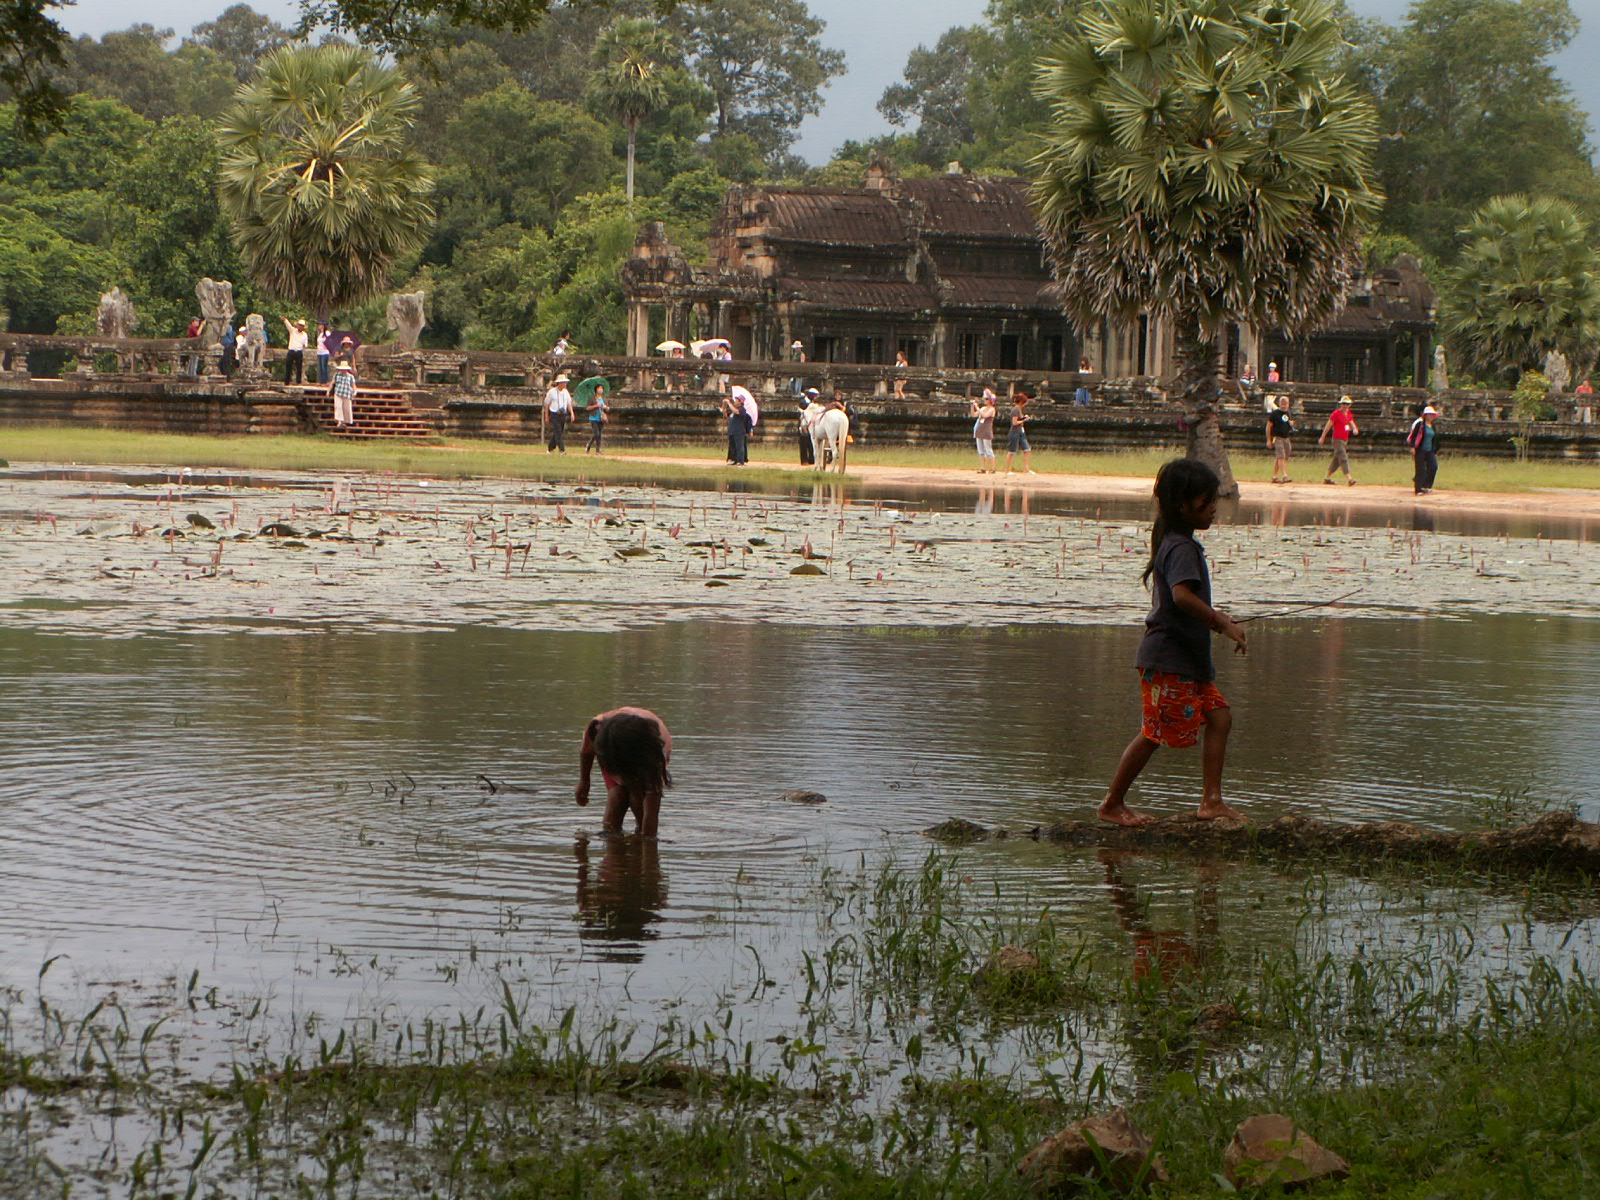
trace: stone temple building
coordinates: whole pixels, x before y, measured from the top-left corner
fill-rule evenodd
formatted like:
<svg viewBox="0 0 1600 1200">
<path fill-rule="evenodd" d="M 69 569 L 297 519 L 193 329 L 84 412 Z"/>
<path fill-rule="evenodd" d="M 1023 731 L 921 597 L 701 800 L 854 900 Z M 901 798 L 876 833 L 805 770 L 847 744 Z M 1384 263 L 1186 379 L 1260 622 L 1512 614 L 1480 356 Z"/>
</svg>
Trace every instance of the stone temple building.
<svg viewBox="0 0 1600 1200">
<path fill-rule="evenodd" d="M 1084 356 L 1103 377 L 1161 376 L 1170 373 L 1171 341 L 1158 318 L 1078 328 L 1050 292 L 1052 279 L 1024 179 L 976 176 L 955 169 L 930 178 L 904 180 L 880 161 L 870 168 L 862 189 L 759 185 L 730 188 L 710 235 L 704 265 L 691 264 L 658 222 L 643 227 L 621 275 L 629 312 L 628 354 L 646 357 L 662 339 L 728 338 L 735 358 L 776 361 L 792 358 L 791 347 L 798 340 L 811 360 L 889 365 L 901 350 L 913 366 L 1073 373 Z M 1431 352 L 1433 294 L 1415 260 L 1406 258 L 1356 290 L 1346 311 L 1324 333 L 1291 343 L 1275 334 L 1230 327 L 1223 353 L 1230 375 L 1252 361 L 1264 377 L 1267 360 L 1301 372 L 1283 377 L 1340 383 L 1393 384 L 1403 359 L 1421 366 Z"/>
</svg>

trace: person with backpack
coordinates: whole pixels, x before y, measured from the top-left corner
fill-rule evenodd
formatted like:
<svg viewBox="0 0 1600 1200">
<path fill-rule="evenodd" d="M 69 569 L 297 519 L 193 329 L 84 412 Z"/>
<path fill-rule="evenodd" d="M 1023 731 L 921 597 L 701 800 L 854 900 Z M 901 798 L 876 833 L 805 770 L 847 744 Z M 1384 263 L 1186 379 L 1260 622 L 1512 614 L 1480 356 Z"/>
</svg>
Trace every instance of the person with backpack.
<svg viewBox="0 0 1600 1200">
<path fill-rule="evenodd" d="M 1437 454 L 1439 437 L 1434 422 L 1439 413 L 1432 405 L 1426 405 L 1409 429 L 1406 440 L 1414 459 L 1414 495 L 1428 494 L 1432 491 L 1438 467 Z"/>
<path fill-rule="evenodd" d="M 1296 429 L 1289 413 L 1290 399 L 1289 395 L 1279 395 L 1273 408 L 1269 408 L 1266 425 L 1267 445 L 1274 455 L 1272 483 L 1288 483 L 1293 481 L 1289 475 L 1289 462 L 1292 455 L 1292 437 Z"/>
</svg>

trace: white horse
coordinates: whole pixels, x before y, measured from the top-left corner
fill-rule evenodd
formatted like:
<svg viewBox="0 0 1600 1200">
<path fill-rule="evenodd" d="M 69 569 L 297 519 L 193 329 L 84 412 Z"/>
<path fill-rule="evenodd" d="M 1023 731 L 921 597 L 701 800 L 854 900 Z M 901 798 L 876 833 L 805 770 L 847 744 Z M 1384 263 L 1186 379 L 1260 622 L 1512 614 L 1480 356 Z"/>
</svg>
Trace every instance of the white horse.
<svg viewBox="0 0 1600 1200">
<path fill-rule="evenodd" d="M 828 470 L 829 460 L 824 454 L 831 454 L 835 469 L 840 473 L 844 473 L 849 425 L 849 418 L 844 411 L 837 409 L 825 409 L 822 405 L 811 404 L 802 416 L 810 431 L 816 470 Z M 822 409 L 813 416 L 812 409 Z"/>
</svg>

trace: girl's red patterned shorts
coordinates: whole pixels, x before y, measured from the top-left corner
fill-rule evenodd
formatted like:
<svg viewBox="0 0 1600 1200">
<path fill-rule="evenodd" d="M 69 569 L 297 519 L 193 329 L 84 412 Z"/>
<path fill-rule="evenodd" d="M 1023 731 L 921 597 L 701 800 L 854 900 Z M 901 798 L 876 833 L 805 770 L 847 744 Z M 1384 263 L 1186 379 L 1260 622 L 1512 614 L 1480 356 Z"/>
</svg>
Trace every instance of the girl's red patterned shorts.
<svg viewBox="0 0 1600 1200">
<path fill-rule="evenodd" d="M 1170 748 L 1190 748 L 1196 744 L 1207 713 L 1230 706 L 1213 681 L 1202 682 L 1172 673 L 1141 669 L 1142 722 L 1141 733 L 1146 739 Z"/>
</svg>

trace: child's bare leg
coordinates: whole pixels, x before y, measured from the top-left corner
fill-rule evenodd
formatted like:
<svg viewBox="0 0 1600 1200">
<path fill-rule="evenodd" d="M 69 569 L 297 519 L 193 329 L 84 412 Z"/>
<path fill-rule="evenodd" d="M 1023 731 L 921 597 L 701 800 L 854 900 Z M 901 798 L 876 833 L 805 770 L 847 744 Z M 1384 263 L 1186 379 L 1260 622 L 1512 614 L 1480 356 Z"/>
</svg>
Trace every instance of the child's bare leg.
<svg viewBox="0 0 1600 1200">
<path fill-rule="evenodd" d="M 659 815 L 662 793 L 653 789 L 645 792 L 641 800 L 641 806 L 635 809 L 639 822 L 639 834 L 648 837 L 657 837 Z"/>
<path fill-rule="evenodd" d="M 1217 708 L 1205 713 L 1205 732 L 1202 754 L 1203 798 L 1196 815 L 1203 819 L 1229 818 L 1244 819 L 1242 815 L 1224 803 L 1222 797 L 1222 776 L 1228 737 L 1231 730 L 1231 711 L 1226 708 Z"/>
<path fill-rule="evenodd" d="M 1134 738 L 1124 750 L 1112 781 L 1098 810 L 1099 819 L 1108 823 L 1134 828 L 1151 823 L 1156 819 L 1146 814 L 1137 812 L 1128 807 L 1125 800 L 1126 794 L 1159 746 L 1141 734 Z"/>
<path fill-rule="evenodd" d="M 603 823 L 603 829 L 608 832 L 621 832 L 623 819 L 630 806 L 629 790 L 624 783 L 607 787 L 607 800 Z"/>
</svg>

